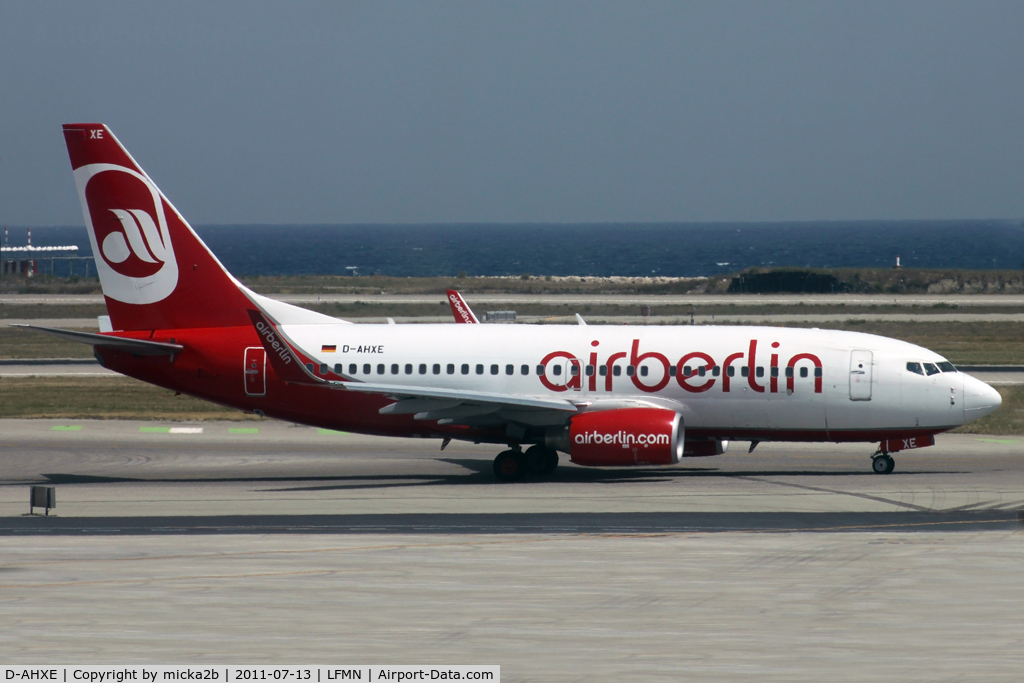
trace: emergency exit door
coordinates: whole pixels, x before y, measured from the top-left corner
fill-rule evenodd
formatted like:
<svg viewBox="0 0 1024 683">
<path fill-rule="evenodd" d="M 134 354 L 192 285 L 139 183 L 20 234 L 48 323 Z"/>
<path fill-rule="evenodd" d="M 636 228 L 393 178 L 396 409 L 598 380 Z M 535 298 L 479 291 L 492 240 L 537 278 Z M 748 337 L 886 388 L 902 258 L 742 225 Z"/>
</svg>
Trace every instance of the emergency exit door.
<svg viewBox="0 0 1024 683">
<path fill-rule="evenodd" d="M 266 353 L 263 347 L 250 347 L 245 349 L 244 356 L 244 379 L 246 396 L 263 396 L 266 392 L 265 370 L 266 364 Z"/>
<path fill-rule="evenodd" d="M 850 400 L 857 401 L 864 401 L 871 400 L 872 394 L 872 367 L 873 353 L 868 350 L 853 350 L 851 354 L 850 369 Z"/>
</svg>

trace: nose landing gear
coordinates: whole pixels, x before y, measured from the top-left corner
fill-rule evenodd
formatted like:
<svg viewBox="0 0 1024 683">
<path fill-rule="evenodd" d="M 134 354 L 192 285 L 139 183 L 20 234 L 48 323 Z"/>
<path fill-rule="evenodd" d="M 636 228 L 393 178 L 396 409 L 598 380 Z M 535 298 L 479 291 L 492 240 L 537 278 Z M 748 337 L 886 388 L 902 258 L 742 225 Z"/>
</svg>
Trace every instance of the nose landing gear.
<svg viewBox="0 0 1024 683">
<path fill-rule="evenodd" d="M 875 474 L 889 474 L 894 470 L 895 464 L 894 460 L 887 452 L 879 452 L 872 456 L 872 469 Z"/>
<path fill-rule="evenodd" d="M 558 460 L 557 452 L 540 445 L 533 445 L 524 454 L 517 446 L 501 453 L 494 459 L 493 468 L 496 478 L 503 482 L 512 482 L 521 480 L 528 476 L 534 476 L 541 477 L 549 475 L 557 468 Z"/>
</svg>

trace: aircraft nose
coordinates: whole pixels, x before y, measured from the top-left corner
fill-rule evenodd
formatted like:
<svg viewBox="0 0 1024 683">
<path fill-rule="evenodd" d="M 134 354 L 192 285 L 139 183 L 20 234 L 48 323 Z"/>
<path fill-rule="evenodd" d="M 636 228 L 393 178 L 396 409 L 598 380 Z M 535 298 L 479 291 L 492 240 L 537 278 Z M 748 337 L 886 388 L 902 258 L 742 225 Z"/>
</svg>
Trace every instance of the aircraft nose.
<svg viewBox="0 0 1024 683">
<path fill-rule="evenodd" d="M 969 375 L 964 378 L 964 406 L 965 422 L 970 422 L 991 414 L 1001 406 L 1002 396 L 993 388 L 987 384 Z"/>
</svg>

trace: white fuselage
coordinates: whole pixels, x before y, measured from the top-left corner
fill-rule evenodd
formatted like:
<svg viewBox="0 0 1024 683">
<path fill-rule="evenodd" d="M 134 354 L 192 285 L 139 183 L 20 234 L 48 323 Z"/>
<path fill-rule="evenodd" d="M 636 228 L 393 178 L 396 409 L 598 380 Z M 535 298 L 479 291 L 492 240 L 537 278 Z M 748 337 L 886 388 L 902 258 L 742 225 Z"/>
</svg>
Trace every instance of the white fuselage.
<svg viewBox="0 0 1024 683">
<path fill-rule="evenodd" d="M 919 373 L 908 370 L 908 362 L 935 367 L 946 360 L 934 352 L 905 342 L 863 333 L 796 328 L 697 326 L 417 325 L 318 324 L 283 326 L 289 337 L 326 367 L 356 381 L 567 399 L 591 410 L 617 406 L 624 401 L 672 403 L 684 416 L 688 430 L 726 438 L 755 434 L 763 438 L 826 440 L 873 440 L 881 433 L 954 428 L 993 410 L 999 403 L 998 394 L 984 383 L 959 371 Z"/>
</svg>

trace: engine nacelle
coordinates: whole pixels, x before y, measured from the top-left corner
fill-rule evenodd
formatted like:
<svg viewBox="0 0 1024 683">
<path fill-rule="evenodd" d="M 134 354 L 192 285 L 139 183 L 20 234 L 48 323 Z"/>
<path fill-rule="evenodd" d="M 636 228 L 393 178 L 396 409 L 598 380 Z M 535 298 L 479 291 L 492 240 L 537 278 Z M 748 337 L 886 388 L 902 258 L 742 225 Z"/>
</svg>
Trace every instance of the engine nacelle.
<svg viewBox="0 0 1024 683">
<path fill-rule="evenodd" d="M 568 444 L 564 444 L 572 462 L 586 466 L 613 466 L 668 465 L 678 463 L 683 456 L 684 448 L 684 429 L 682 416 L 674 411 L 660 408 L 623 408 L 611 410 L 580 413 L 571 419 L 568 431 Z"/>
<path fill-rule="evenodd" d="M 684 457 L 702 457 L 720 455 L 726 452 L 729 444 L 729 440 L 695 440 L 684 442 Z"/>
</svg>

